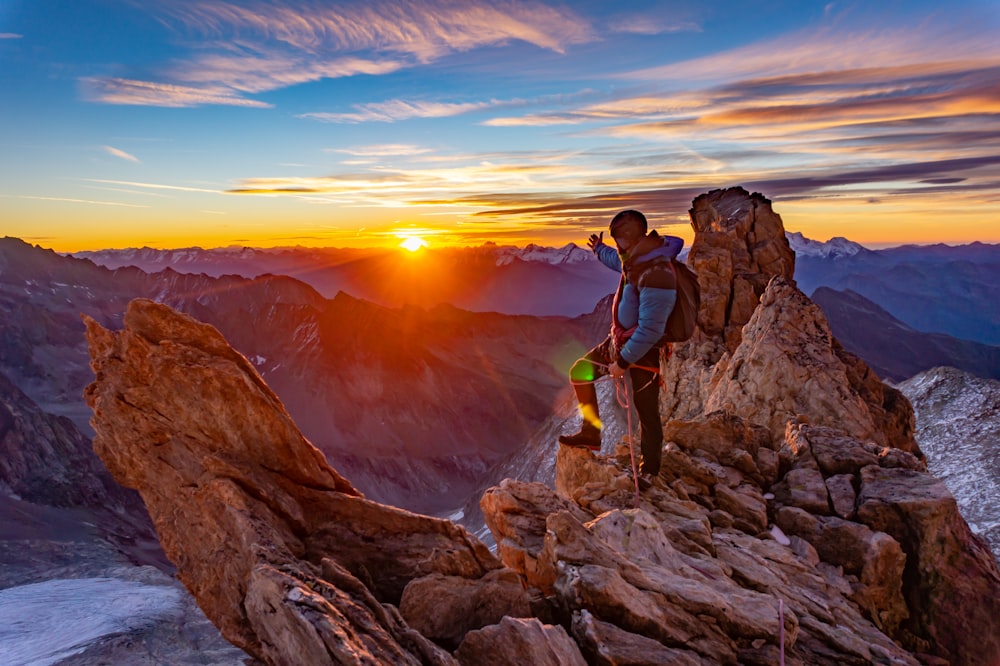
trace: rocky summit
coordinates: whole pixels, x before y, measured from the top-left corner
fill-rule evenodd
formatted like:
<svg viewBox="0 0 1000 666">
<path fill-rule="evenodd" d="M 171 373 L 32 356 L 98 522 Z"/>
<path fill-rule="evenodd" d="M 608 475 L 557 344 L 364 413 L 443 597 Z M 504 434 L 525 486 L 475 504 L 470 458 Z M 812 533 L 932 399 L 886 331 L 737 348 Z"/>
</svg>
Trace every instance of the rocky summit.
<svg viewBox="0 0 1000 666">
<path fill-rule="evenodd" d="M 95 380 L 85 395 L 94 413 L 95 449 L 118 481 L 140 492 L 169 558 L 205 613 L 231 642 L 268 664 L 802 664 L 996 664 L 1000 658 L 1000 571 L 990 551 L 971 532 L 948 489 L 929 472 L 914 439 L 910 403 L 836 343 L 819 309 L 791 281 L 792 257 L 779 219 L 763 196 L 736 189 L 711 192 L 695 201 L 691 219 L 697 235 L 690 256 L 705 295 L 696 338 L 677 347 L 665 370 L 665 446 L 662 473 L 642 490 L 634 481 L 627 437 L 609 455 L 559 448 L 553 485 L 507 479 L 483 493 L 481 508 L 497 545 L 495 554 L 459 525 L 371 502 L 331 467 L 302 434 L 255 369 L 213 328 L 148 299 L 130 303 L 120 332 L 86 321 Z"/>
</svg>

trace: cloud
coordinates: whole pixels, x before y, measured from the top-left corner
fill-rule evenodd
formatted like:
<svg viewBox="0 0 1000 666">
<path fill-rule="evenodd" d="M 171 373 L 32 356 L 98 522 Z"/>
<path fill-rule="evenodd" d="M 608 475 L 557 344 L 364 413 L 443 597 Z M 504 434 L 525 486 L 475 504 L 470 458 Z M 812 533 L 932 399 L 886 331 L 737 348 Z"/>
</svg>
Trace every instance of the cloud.
<svg viewBox="0 0 1000 666">
<path fill-rule="evenodd" d="M 239 93 L 257 93 L 320 80 L 324 78 L 338 78 L 359 75 L 381 75 L 394 72 L 404 67 L 406 63 L 388 59 L 378 60 L 356 57 L 332 57 L 328 59 L 319 58 L 307 53 L 289 53 L 276 48 L 258 48 L 249 51 L 245 48 L 229 47 L 224 53 L 204 55 L 193 61 L 184 61 L 166 71 L 166 77 L 187 85 L 228 88 Z"/>
<path fill-rule="evenodd" d="M 409 156 L 425 154 L 431 152 L 431 149 L 411 144 L 377 144 L 375 145 L 361 146 L 346 148 L 330 149 L 326 149 L 327 152 L 341 153 L 361 157 Z"/>
<path fill-rule="evenodd" d="M 154 189 L 218 194 L 221 191 L 211 189 L 182 186 L 138 182 L 117 180 L 84 178 L 86 179 L 80 179 L 89 182 L 128 186 L 132 187 Z"/>
<path fill-rule="evenodd" d="M 201 88 L 119 78 L 89 79 L 82 79 L 84 96 L 89 101 L 111 104 L 175 107 L 193 107 L 207 104 L 239 106 L 261 108 L 271 108 L 270 104 L 240 97 L 232 90 L 221 88 Z"/>
<path fill-rule="evenodd" d="M 496 102 L 450 103 L 394 100 L 384 102 L 355 105 L 356 113 L 326 113 L 318 112 L 302 114 L 298 117 L 313 119 L 333 123 L 356 123 L 372 121 L 391 122 L 413 118 L 436 118 L 453 116 L 488 108 L 497 104 Z"/>
<path fill-rule="evenodd" d="M 588 22 L 566 8 L 554 8 L 540 2 L 513 0 L 497 3 L 486 0 L 381 0 L 338 3 L 334 5 L 318 1 L 263 3 L 239 3 L 209 0 L 203 2 L 166 4 L 161 9 L 169 20 L 176 21 L 189 31 L 223 39 L 239 36 L 244 42 L 261 40 L 283 44 L 295 51 L 316 54 L 368 51 L 399 54 L 426 62 L 457 52 L 501 44 L 516 40 L 561 53 L 570 45 L 593 40 L 595 36 Z"/>
<path fill-rule="evenodd" d="M 488 120 L 482 124 L 490 126 L 541 126 L 561 124 L 581 124 L 591 122 L 602 122 L 633 119 L 683 117 L 706 109 L 718 97 L 702 91 L 684 91 L 680 92 L 658 93 L 643 92 L 639 95 L 623 96 L 565 110 L 529 114 L 519 117 L 501 117 Z"/>
<path fill-rule="evenodd" d="M 0 33 L 0 39 L 19 39 L 23 38 L 23 35 L 15 33 Z"/>
<path fill-rule="evenodd" d="M 919 24 L 901 25 L 895 20 L 890 28 L 876 16 L 868 16 L 869 25 L 880 26 L 857 30 L 837 20 L 821 27 L 802 30 L 796 33 L 707 56 L 636 71 L 628 76 L 633 79 L 663 81 L 667 80 L 714 81 L 773 76 L 776 71 L 786 75 L 836 71 L 859 72 L 880 68 L 931 64 L 938 67 L 968 69 L 972 63 L 1000 64 L 1000 48 L 990 30 L 985 30 L 972 19 L 965 21 L 950 19 L 937 21 L 930 17 Z"/>
<path fill-rule="evenodd" d="M 482 155 L 422 154 L 394 160 L 392 169 L 374 167 L 340 175 L 300 180 L 245 181 L 232 191 L 311 196 L 318 202 L 352 205 L 421 206 L 429 210 L 456 210 L 505 223 L 525 219 L 542 225 L 591 226 L 624 207 L 638 207 L 668 221 L 683 218 L 692 198 L 708 189 L 741 184 L 782 199 L 885 200 L 904 194 L 921 197 L 947 191 L 952 196 L 986 196 L 1000 181 L 1000 49 L 977 36 L 928 24 L 852 33 L 840 23 L 827 29 L 781 37 L 717 55 L 632 74 L 636 87 L 600 98 L 596 92 L 516 102 L 531 112 L 484 122 L 494 126 L 571 124 L 575 138 L 613 137 L 603 148 L 572 151 L 513 151 Z M 356 106 L 357 120 L 403 117 L 414 109 L 396 100 L 383 106 Z M 493 108 L 516 104 L 492 101 Z"/>
<path fill-rule="evenodd" d="M 101 148 L 110 155 L 135 163 L 141 163 L 137 157 L 119 149 L 106 145 Z"/>
<path fill-rule="evenodd" d="M 618 18 L 608 23 L 608 28 L 611 32 L 628 34 L 649 35 L 655 35 L 680 32 L 701 32 L 701 27 L 698 23 L 689 21 L 668 22 L 642 15 Z"/>
<path fill-rule="evenodd" d="M 386 74 L 408 67 L 429 63 L 455 53 L 519 41 L 562 54 L 569 46 L 597 39 L 589 23 L 566 7 L 551 7 L 541 2 L 513 0 L 497 3 L 486 0 L 377 0 L 370 2 L 327 3 L 316 0 L 300 2 L 240 3 L 217 0 L 196 0 L 155 5 L 160 21 L 178 30 L 186 41 L 193 39 L 199 50 L 160 68 L 161 82 L 112 79 L 90 81 L 90 100 L 103 103 L 190 106 L 201 104 L 268 106 L 245 98 L 243 94 L 264 92 L 325 78 Z M 333 122 L 356 122 L 395 116 L 375 104 L 359 109 L 357 120 L 349 114 L 309 116 Z M 434 111 L 442 115 L 466 112 L 460 104 L 443 113 L 446 107 L 410 109 L 410 115 Z"/>
<path fill-rule="evenodd" d="M 151 206 L 145 205 L 124 203 L 120 202 L 114 202 L 61 197 L 31 196 L 33 195 L 16 195 L 16 198 L 60 202 L 79 203 L 91 205 L 98 205 L 137 208 L 148 208 Z"/>
</svg>

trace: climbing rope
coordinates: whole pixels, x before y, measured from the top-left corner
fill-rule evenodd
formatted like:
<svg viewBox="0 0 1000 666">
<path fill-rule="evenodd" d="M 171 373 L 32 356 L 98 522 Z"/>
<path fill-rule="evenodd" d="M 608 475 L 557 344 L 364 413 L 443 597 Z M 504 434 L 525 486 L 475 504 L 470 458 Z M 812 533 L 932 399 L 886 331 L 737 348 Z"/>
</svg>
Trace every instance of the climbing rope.
<svg viewBox="0 0 1000 666">
<path fill-rule="evenodd" d="M 632 473 L 634 484 L 634 508 L 638 508 L 639 504 L 639 479 L 632 432 L 633 428 L 631 402 L 629 391 L 628 379 L 624 376 L 614 379 L 617 400 L 620 407 L 626 410 L 627 414 L 627 439 L 630 453 Z"/>
<path fill-rule="evenodd" d="M 785 666 L 784 643 L 784 620 L 783 599 L 779 599 L 779 666 Z"/>
</svg>

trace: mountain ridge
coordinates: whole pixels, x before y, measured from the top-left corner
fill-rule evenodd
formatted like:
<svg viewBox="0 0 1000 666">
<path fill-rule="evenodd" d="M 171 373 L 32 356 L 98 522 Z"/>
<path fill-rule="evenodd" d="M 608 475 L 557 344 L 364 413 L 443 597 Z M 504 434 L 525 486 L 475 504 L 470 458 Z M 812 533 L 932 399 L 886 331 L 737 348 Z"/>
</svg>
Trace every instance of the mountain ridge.
<svg viewBox="0 0 1000 666">
<path fill-rule="evenodd" d="M 900 321 L 878 305 L 852 290 L 837 291 L 826 287 L 818 287 L 810 298 L 823 308 L 834 334 L 846 349 L 863 358 L 884 380 L 899 382 L 938 365 L 949 365 L 986 378 L 1000 379 L 1000 346 L 988 345 L 955 338 L 944 334 L 922 333 Z"/>
<path fill-rule="evenodd" d="M 432 512 L 460 504 L 456 499 L 482 472 L 516 447 L 545 416 L 565 384 L 565 369 L 596 335 L 586 317 L 577 320 L 465 312 L 451 306 L 386 308 L 342 293 L 330 301 L 294 277 L 266 275 L 251 279 L 234 276 L 215 278 L 166 270 L 151 275 L 132 267 L 110 270 L 85 259 L 71 258 L 9 239 L 0 242 L 0 309 L 9 314 L 0 324 L 0 367 L 43 408 L 70 416 L 86 434 L 89 414 L 80 396 L 91 375 L 81 336 L 80 310 L 112 329 L 118 327 L 127 302 L 138 295 L 164 301 L 218 327 L 282 395 L 306 434 L 378 498 Z M 404 394 L 399 373 L 424 379 Z M 452 423 L 447 430 L 425 425 L 437 422 Z M 387 414 L 384 404 L 396 404 Z"/>
<path fill-rule="evenodd" d="M 629 444 L 608 442 L 601 454 L 559 446 L 553 487 L 509 479 L 486 491 L 480 504 L 497 546 L 497 558 L 464 528 L 368 502 L 296 431 L 276 396 L 216 330 L 146 299 L 130 302 L 123 330 L 110 331 L 88 320 L 88 338 L 97 378 L 87 391 L 98 434 L 95 446 L 120 481 L 141 491 L 169 555 L 183 564 L 180 575 L 227 638 L 266 663 L 359 661 L 442 664 L 524 663 L 520 646 L 535 645 L 536 664 L 582 664 L 590 660 L 674 663 L 769 664 L 785 658 L 800 664 L 932 663 L 936 660 L 989 664 L 1000 656 L 1000 568 L 985 546 L 974 538 L 946 487 L 927 471 L 912 431 L 912 410 L 902 394 L 882 385 L 862 361 L 844 351 L 830 334 L 821 310 L 790 282 L 794 258 L 766 198 L 735 189 L 700 196 L 691 212 L 697 238 L 690 256 L 705 295 L 695 338 L 678 346 L 664 368 L 664 381 L 685 390 L 662 407 L 668 420 L 662 473 L 643 491 L 629 475 Z M 726 255 L 734 262 L 730 273 L 703 270 Z"/>
</svg>

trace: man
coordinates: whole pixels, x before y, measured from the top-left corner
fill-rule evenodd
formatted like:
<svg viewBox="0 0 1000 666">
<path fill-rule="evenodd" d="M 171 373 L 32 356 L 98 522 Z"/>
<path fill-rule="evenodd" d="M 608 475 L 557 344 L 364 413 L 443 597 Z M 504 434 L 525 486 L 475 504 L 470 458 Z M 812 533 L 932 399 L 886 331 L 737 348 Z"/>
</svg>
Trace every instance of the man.
<svg viewBox="0 0 1000 666">
<path fill-rule="evenodd" d="M 580 433 L 559 436 L 560 444 L 598 451 L 601 447 L 601 427 L 595 381 L 607 374 L 618 380 L 628 371 L 632 380 L 633 400 L 640 420 L 642 462 L 640 470 L 647 482 L 659 473 L 663 436 L 659 410 L 659 382 L 660 352 L 670 350 L 662 340 L 665 324 L 676 302 L 676 279 L 671 262 L 683 248 L 683 239 L 658 235 L 656 231 L 649 231 L 646 217 L 640 211 L 626 210 L 617 214 L 610 223 L 609 231 L 617 247 L 617 252 L 603 242 L 603 233 L 591 235 L 588 245 L 604 265 L 623 274 L 615 297 L 612 313 L 612 331 L 608 338 L 577 361 L 570 370 L 570 377 L 584 418 Z"/>
</svg>

